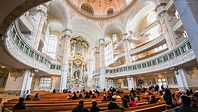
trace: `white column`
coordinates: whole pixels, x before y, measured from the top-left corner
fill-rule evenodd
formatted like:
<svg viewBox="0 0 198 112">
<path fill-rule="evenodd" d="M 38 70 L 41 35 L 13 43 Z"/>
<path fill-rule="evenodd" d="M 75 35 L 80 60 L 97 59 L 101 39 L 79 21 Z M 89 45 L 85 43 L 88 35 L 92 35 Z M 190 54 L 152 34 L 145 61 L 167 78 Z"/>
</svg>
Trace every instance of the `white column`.
<svg viewBox="0 0 198 112">
<path fill-rule="evenodd" d="M 43 36 L 42 33 L 43 29 L 44 31 L 43 26 L 44 28 L 44 23 L 46 22 L 47 18 L 47 8 L 48 10 L 47 4 L 43 4 L 45 5 L 40 5 L 38 8 L 39 13 L 40 11 L 41 17 L 39 23 L 39 24 L 36 34 L 34 44 L 35 49 L 38 49 L 41 38 Z"/>
<path fill-rule="evenodd" d="M 161 25 L 162 30 L 165 38 L 166 39 L 166 43 L 168 47 L 169 50 L 173 49 L 173 44 L 171 36 L 168 29 L 167 24 L 168 24 L 166 20 L 166 0 L 156 0 L 157 11 Z"/>
<path fill-rule="evenodd" d="M 129 64 L 131 61 L 131 57 L 129 52 L 130 52 L 131 47 L 130 46 L 129 37 L 127 33 L 124 33 L 123 36 L 124 46 L 125 60 L 126 64 Z"/>
<path fill-rule="evenodd" d="M 8 78 L 6 83 L 4 91 L 6 92 L 13 93 L 17 94 L 22 95 L 28 91 L 26 90 L 28 90 L 30 94 L 30 92 L 32 80 L 32 78 L 34 75 L 30 70 L 27 70 L 23 71 L 17 71 L 9 72 Z"/>
<path fill-rule="evenodd" d="M 65 89 L 66 88 L 67 80 L 67 76 L 69 72 L 68 67 L 69 69 L 69 65 L 68 61 L 70 52 L 70 46 L 71 32 L 72 34 L 71 30 L 67 29 L 63 31 L 62 41 L 65 41 L 63 42 L 64 44 L 63 43 L 62 61 L 61 74 L 60 89 L 59 91 L 62 92 L 64 88 Z"/>
<path fill-rule="evenodd" d="M 185 70 L 183 69 L 178 69 L 177 71 L 177 68 L 174 72 L 177 80 L 179 91 L 186 91 L 184 90 L 189 88 L 188 87 L 187 81 L 185 75 L 187 75 Z"/>
<path fill-rule="evenodd" d="M 132 88 L 135 89 L 135 82 L 133 77 L 131 76 L 127 76 L 128 86 L 128 90 L 131 90 Z"/>
<path fill-rule="evenodd" d="M 100 69 L 100 75 L 99 79 L 100 83 L 100 89 L 102 89 L 106 88 L 105 73 L 106 75 L 105 64 L 105 41 L 103 38 L 99 40 L 100 47 L 99 48 L 99 53 L 100 57 L 99 55 L 100 65 L 99 63 Z"/>
</svg>

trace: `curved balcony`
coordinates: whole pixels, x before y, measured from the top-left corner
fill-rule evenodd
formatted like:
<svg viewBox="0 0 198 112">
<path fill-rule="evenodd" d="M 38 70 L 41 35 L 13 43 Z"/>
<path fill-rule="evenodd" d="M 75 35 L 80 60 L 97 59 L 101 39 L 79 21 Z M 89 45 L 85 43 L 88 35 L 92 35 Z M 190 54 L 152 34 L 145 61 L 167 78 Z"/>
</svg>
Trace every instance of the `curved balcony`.
<svg viewBox="0 0 198 112">
<path fill-rule="evenodd" d="M 170 51 L 165 52 L 161 54 L 154 56 L 150 58 L 135 62 L 134 62 L 129 65 L 124 65 L 114 68 L 107 68 L 106 71 L 107 72 L 106 77 L 110 77 L 109 78 L 113 77 L 117 77 L 131 75 L 143 74 L 144 73 L 154 72 L 167 69 L 172 67 L 179 66 L 188 62 L 192 61 L 196 59 L 194 52 L 192 50 L 189 40 L 185 40 L 179 44 L 176 48 Z"/>
<path fill-rule="evenodd" d="M 15 22 L 14 24 L 11 25 L 7 33 L 7 37 L 5 42 L 4 44 L 7 51 L 13 58 L 22 63 L 26 65 L 35 69 L 37 69 L 46 72 L 50 74 L 56 75 L 60 75 L 61 70 L 60 72 L 61 67 L 59 62 L 54 62 L 52 63 L 53 60 L 50 60 L 42 54 L 30 46 L 24 41 L 22 36 L 23 36 L 18 29 L 18 28 Z"/>
<path fill-rule="evenodd" d="M 130 53 L 132 55 L 138 54 L 144 52 L 155 48 L 160 45 L 161 45 L 166 42 L 164 35 L 160 35 L 160 36 L 151 41 L 150 41 L 147 43 L 140 46 L 136 48 L 131 50 Z"/>
<path fill-rule="evenodd" d="M 125 57 L 125 53 L 121 53 L 121 54 L 116 55 L 114 59 L 114 63 L 115 62 L 121 58 Z"/>
<path fill-rule="evenodd" d="M 118 10 L 114 12 L 109 14 L 99 15 L 90 13 L 85 11 L 81 9 L 82 8 L 75 4 L 73 0 L 68 0 L 68 3 L 76 10 L 82 14 L 88 17 L 95 19 L 106 19 L 114 17 L 122 13 L 128 9 L 133 3 L 134 5 L 134 1 L 133 0 L 129 0 L 126 4 L 127 5 L 125 5 L 121 8 Z"/>
</svg>

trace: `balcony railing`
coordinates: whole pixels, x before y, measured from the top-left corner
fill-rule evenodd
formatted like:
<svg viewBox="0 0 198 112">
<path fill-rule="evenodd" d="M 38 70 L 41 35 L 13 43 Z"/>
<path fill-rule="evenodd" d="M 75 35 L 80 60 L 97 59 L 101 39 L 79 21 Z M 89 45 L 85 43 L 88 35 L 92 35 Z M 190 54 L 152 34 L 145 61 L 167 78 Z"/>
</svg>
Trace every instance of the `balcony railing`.
<svg viewBox="0 0 198 112">
<path fill-rule="evenodd" d="M 36 69 L 41 70 L 50 74 L 54 74 L 59 75 L 61 67 L 59 62 L 54 62 L 54 61 L 49 59 L 44 55 L 37 51 L 26 43 L 23 39 L 22 35 L 18 29 L 17 25 L 18 24 L 14 23 L 9 27 L 9 29 L 7 33 L 8 38 L 6 38 L 5 45 L 7 50 L 11 56 L 20 62 L 26 65 Z"/>
<path fill-rule="evenodd" d="M 192 50 L 189 40 L 188 41 L 187 39 L 182 42 L 174 49 L 152 57 L 150 58 L 135 62 L 134 62 L 129 65 L 122 65 L 118 67 L 110 68 L 106 68 L 106 73 L 107 71 L 106 77 L 114 77 L 132 75 L 141 74 L 145 73 L 154 72 L 166 69 L 173 67 L 178 66 L 185 63 L 196 59 L 195 56 L 194 52 Z"/>
<path fill-rule="evenodd" d="M 90 13 L 81 9 L 81 7 L 80 7 L 72 0 L 68 0 L 68 3 L 76 9 L 81 13 L 84 14 L 89 17 L 99 19 L 97 18 L 104 19 L 102 18 L 107 18 L 115 16 L 120 13 L 121 13 L 127 9 L 127 8 L 133 4 L 133 0 L 129 0 L 123 7 L 116 11 L 112 13 L 108 14 L 101 15 L 95 14 Z"/>
<path fill-rule="evenodd" d="M 132 55 L 134 55 L 139 53 L 144 52 L 150 49 L 152 49 L 160 45 L 162 45 L 162 43 L 165 43 L 165 39 L 164 35 L 160 35 L 160 36 L 149 42 L 141 46 L 131 50 L 130 53 Z"/>
</svg>

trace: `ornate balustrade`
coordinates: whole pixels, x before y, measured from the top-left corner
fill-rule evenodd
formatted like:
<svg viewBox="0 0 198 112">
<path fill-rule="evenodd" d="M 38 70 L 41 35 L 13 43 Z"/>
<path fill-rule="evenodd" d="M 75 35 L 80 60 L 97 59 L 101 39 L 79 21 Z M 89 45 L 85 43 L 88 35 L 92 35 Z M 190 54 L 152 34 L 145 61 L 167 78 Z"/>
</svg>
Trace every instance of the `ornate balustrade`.
<svg viewBox="0 0 198 112">
<path fill-rule="evenodd" d="M 18 29 L 17 25 L 18 24 L 14 23 L 9 27 L 9 29 L 7 33 L 7 37 L 5 42 L 5 46 L 9 54 L 14 58 L 20 62 L 26 65 L 39 70 L 46 72 L 50 74 L 60 75 L 60 70 L 61 68 L 60 63 L 49 59 L 45 56 L 30 46 L 24 41 L 22 36 L 23 36 Z"/>
<path fill-rule="evenodd" d="M 160 45 L 163 45 L 161 44 L 166 42 L 164 35 L 160 35 L 160 36 L 149 42 L 141 46 L 131 50 L 130 53 L 132 55 L 133 55 L 143 52 L 147 51 L 148 49 L 152 49 Z"/>
<path fill-rule="evenodd" d="M 151 29 L 158 25 L 159 25 L 159 21 L 156 21 L 152 23 L 147 26 L 141 33 L 141 34 L 145 34 L 147 32 Z"/>
<path fill-rule="evenodd" d="M 106 77 L 115 77 L 131 75 L 141 74 L 145 73 L 154 72 L 166 69 L 173 67 L 178 66 L 185 63 L 190 61 L 195 60 L 195 55 L 193 51 L 192 50 L 189 40 L 186 39 L 177 46 L 177 47 L 170 51 L 165 52 L 161 54 L 154 56 L 150 58 L 135 62 L 133 62 L 129 65 L 122 65 L 118 67 L 112 68 L 106 68 Z"/>
</svg>

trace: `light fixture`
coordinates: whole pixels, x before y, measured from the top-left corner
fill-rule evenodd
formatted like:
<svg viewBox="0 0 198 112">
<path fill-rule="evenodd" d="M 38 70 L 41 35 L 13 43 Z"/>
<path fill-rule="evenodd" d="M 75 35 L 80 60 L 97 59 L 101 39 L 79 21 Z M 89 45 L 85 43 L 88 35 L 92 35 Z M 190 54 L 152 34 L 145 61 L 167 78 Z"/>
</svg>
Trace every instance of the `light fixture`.
<svg viewBox="0 0 198 112">
<path fill-rule="evenodd" d="M 1 68 L 5 68 L 5 66 L 1 66 Z"/>
</svg>

